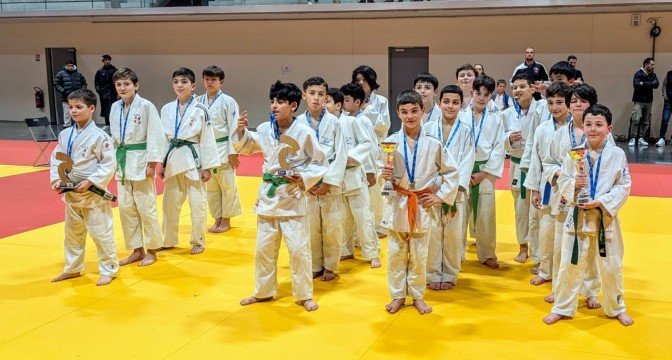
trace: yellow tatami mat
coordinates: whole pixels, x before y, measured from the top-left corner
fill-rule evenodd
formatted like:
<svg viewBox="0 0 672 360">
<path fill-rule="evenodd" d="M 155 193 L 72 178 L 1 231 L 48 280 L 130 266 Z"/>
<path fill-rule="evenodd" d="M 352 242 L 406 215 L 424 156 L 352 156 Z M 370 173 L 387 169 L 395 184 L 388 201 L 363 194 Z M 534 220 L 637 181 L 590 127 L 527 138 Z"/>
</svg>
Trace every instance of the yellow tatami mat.
<svg viewBox="0 0 672 360">
<path fill-rule="evenodd" d="M 23 174 L 28 173 L 39 171 L 47 171 L 50 169 L 47 167 L 40 167 L 26 166 L 8 165 L 4 165 L 0 164 L 0 177 L 4 177 Z"/>
<path fill-rule="evenodd" d="M 435 312 L 421 317 L 411 306 L 392 316 L 386 313 L 383 305 L 389 301 L 386 273 L 386 240 L 382 241 L 383 268 L 373 270 L 362 260 L 343 261 L 336 281 L 328 282 L 315 281 L 315 297 L 321 309 L 311 314 L 293 302 L 287 254 L 283 244 L 279 266 L 280 293 L 273 302 L 241 307 L 238 300 L 252 294 L 254 283 L 255 216 L 251 211 L 260 178 L 239 177 L 238 182 L 245 215 L 233 219 L 234 229 L 224 234 L 208 235 L 206 253 L 196 256 L 189 255 L 189 214 L 185 204 L 180 231 L 181 243 L 178 249 L 160 253 L 158 263 L 143 269 L 134 264 L 121 268 L 120 277 L 108 286 L 96 287 L 97 263 L 95 247 L 89 239 L 85 276 L 53 284 L 48 280 L 62 271 L 63 261 L 63 222 L 0 240 L 0 359 L 452 359 L 669 359 L 672 352 L 672 285 L 668 278 L 672 245 L 668 222 L 672 217 L 672 199 L 631 198 L 621 213 L 626 249 L 624 264 L 626 304 L 636 323 L 629 329 L 604 316 L 601 310 L 588 310 L 581 301 L 577 317 L 548 327 L 540 320 L 551 310 L 542 297 L 550 292 L 550 283 L 537 287 L 529 285 L 531 262 L 523 265 L 512 262 L 517 250 L 514 235 L 511 193 L 498 191 L 498 255 L 502 268 L 490 271 L 476 261 L 475 247 L 470 246 L 456 289 L 440 292 L 427 290 L 426 299 Z M 115 230 L 120 259 L 126 256 L 118 217 Z"/>
</svg>

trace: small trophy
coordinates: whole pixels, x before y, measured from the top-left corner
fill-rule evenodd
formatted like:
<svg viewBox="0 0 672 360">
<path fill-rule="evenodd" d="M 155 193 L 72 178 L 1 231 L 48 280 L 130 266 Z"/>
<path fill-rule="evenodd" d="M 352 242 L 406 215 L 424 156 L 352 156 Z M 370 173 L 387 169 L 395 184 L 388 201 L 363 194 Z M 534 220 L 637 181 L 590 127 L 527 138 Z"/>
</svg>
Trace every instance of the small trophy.
<svg viewBox="0 0 672 360">
<path fill-rule="evenodd" d="M 382 142 L 381 145 L 382 150 L 386 153 L 386 164 L 389 165 L 391 164 L 394 158 L 394 152 L 396 152 L 398 144 L 395 142 Z M 392 182 L 388 180 L 386 180 L 383 187 L 381 191 L 381 195 L 386 196 L 390 196 L 395 193 Z"/>
<path fill-rule="evenodd" d="M 569 152 L 570 157 L 576 161 L 576 167 L 579 174 L 585 174 L 585 158 L 587 154 L 587 149 L 582 146 L 578 147 L 572 148 Z M 577 198 L 577 204 L 587 204 L 590 200 L 590 192 L 586 186 L 583 186 L 579 191 Z"/>
</svg>

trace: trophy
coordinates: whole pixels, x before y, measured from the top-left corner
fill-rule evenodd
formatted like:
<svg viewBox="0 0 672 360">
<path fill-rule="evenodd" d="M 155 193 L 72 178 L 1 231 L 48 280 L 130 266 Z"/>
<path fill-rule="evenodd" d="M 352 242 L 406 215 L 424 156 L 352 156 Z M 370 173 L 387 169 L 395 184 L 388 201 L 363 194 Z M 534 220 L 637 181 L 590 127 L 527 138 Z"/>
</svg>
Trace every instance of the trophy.
<svg viewBox="0 0 672 360">
<path fill-rule="evenodd" d="M 585 174 L 585 158 L 587 154 L 587 149 L 582 146 L 578 147 L 572 148 L 569 152 L 570 157 L 574 160 L 576 160 L 576 167 L 579 174 Z M 587 204 L 590 200 L 590 192 L 587 187 L 588 186 L 583 186 L 579 191 L 577 198 L 577 204 Z"/>
<path fill-rule="evenodd" d="M 294 176 L 296 173 L 292 168 L 287 159 L 287 155 L 296 156 L 299 149 L 300 151 L 300 146 L 296 140 L 286 135 L 282 135 L 280 138 L 280 144 L 287 145 L 281 149 L 278 155 L 278 159 L 281 167 L 278 171 L 278 175 L 283 176 Z"/>
<path fill-rule="evenodd" d="M 67 176 L 72 170 L 74 162 L 70 157 L 63 153 L 57 151 L 56 155 L 56 159 L 63 161 L 58 167 L 58 171 L 61 181 L 58 187 L 62 193 L 73 191 L 78 184 L 74 182 Z M 116 201 L 117 197 L 109 192 L 96 186 L 92 184 L 87 190 L 100 196 L 109 201 Z"/>
<path fill-rule="evenodd" d="M 394 151 L 395 153 L 398 145 L 396 142 L 382 142 L 381 145 L 382 150 L 386 153 L 386 164 L 391 165 L 394 158 Z M 381 191 L 381 195 L 386 196 L 390 196 L 395 193 L 392 182 L 390 180 L 386 180 L 383 187 Z"/>
</svg>

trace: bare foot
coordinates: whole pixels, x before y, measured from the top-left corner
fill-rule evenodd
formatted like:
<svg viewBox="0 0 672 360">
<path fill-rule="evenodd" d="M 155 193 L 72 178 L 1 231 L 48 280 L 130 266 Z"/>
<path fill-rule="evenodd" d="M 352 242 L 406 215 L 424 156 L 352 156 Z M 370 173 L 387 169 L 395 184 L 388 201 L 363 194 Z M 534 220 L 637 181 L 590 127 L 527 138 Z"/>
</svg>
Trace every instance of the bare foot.
<svg viewBox="0 0 672 360">
<path fill-rule="evenodd" d="M 413 301 L 413 305 L 418 311 L 421 315 L 428 314 L 432 312 L 432 308 L 428 305 L 425 303 L 423 299 L 414 299 Z"/>
<path fill-rule="evenodd" d="M 547 324 L 547 325 L 551 325 L 555 323 L 560 320 L 567 318 L 568 317 L 561 315 L 552 313 L 543 318 L 543 322 Z"/>
<path fill-rule="evenodd" d="M 330 281 L 335 279 L 336 278 L 336 274 L 334 272 L 327 269 L 325 269 L 321 279 L 323 281 Z"/>
<path fill-rule="evenodd" d="M 536 286 L 542 285 L 544 283 L 549 280 L 547 280 L 542 277 L 538 275 L 537 275 L 530 280 L 530 284 Z"/>
<path fill-rule="evenodd" d="M 240 303 L 241 306 L 245 306 L 253 304 L 259 302 L 266 302 L 272 300 L 272 297 L 262 298 L 257 298 L 253 296 L 251 296 L 241 300 Z"/>
<path fill-rule="evenodd" d="M 96 284 L 96 286 L 102 286 L 110 284 L 115 278 L 110 276 L 103 275 L 102 274 Z"/>
<path fill-rule="evenodd" d="M 378 232 L 377 231 L 377 235 L 379 239 L 381 239 L 387 236 L 388 235 Z"/>
<path fill-rule="evenodd" d="M 434 290 L 440 290 L 441 284 L 440 282 L 430 282 L 428 285 L 429 289 Z"/>
<path fill-rule="evenodd" d="M 300 304 L 309 312 L 317 310 L 319 307 L 317 303 L 312 299 L 306 299 L 308 300 L 304 300 L 300 301 Z"/>
<path fill-rule="evenodd" d="M 448 282 L 441 282 L 440 289 L 443 290 L 451 290 L 455 285 L 454 283 Z"/>
<path fill-rule="evenodd" d="M 630 326 L 634 324 L 634 320 L 627 312 L 623 312 L 616 317 L 623 326 Z"/>
<path fill-rule="evenodd" d="M 540 264 L 536 264 L 531 268 L 530 269 L 530 273 L 534 275 L 538 275 L 539 274 L 539 270 Z"/>
<path fill-rule="evenodd" d="M 376 268 L 380 268 L 382 265 L 379 258 L 377 257 L 371 259 L 371 267 L 372 269 Z"/>
<path fill-rule="evenodd" d="M 520 245 L 520 249 L 518 255 L 513 260 L 519 263 L 525 263 L 528 257 L 528 248 L 527 244 L 523 244 L 525 245 Z"/>
<path fill-rule="evenodd" d="M 340 257 L 340 261 L 351 259 L 354 259 L 354 255 L 345 255 Z"/>
<path fill-rule="evenodd" d="M 492 269 L 496 269 L 499 268 L 499 265 L 497 261 L 493 259 L 490 258 L 483 262 L 484 265 Z"/>
<path fill-rule="evenodd" d="M 217 218 L 215 221 L 215 222 L 212 227 L 209 228 L 208 231 L 209 232 L 213 233 L 217 231 L 215 230 L 218 229 L 221 223 L 222 219 L 223 218 Z"/>
<path fill-rule="evenodd" d="M 230 223 L 230 219 L 228 218 L 222 218 L 222 220 L 218 228 L 219 232 L 225 232 L 229 230 L 231 228 Z"/>
<path fill-rule="evenodd" d="M 393 300 L 389 303 L 385 305 L 386 310 L 391 314 L 393 314 L 397 312 L 400 308 L 404 306 L 405 302 L 405 299 L 401 298 L 403 299 L 395 299 Z"/>
<path fill-rule="evenodd" d="M 59 275 L 51 280 L 51 282 L 57 282 L 68 279 L 80 277 L 81 275 L 81 273 L 66 273 L 64 272 Z"/>
<path fill-rule="evenodd" d="M 325 270 L 324 271 L 324 267 L 323 269 L 317 272 L 313 271 L 312 273 L 313 279 L 315 279 L 323 275 Z"/>
<path fill-rule="evenodd" d="M 147 266 L 151 265 L 156 262 L 157 259 L 156 254 L 157 250 L 154 250 L 148 249 L 147 253 L 144 258 L 140 261 L 139 266 Z"/>
<path fill-rule="evenodd" d="M 203 246 L 199 245 L 193 245 L 190 253 L 192 254 L 190 255 L 195 255 L 203 253 L 205 249 Z"/>
<path fill-rule="evenodd" d="M 554 295 L 553 293 L 549 295 L 548 294 L 545 298 L 544 296 L 544 301 L 548 303 L 554 303 Z"/>
<path fill-rule="evenodd" d="M 590 297 L 586 299 L 587 308 L 590 309 L 597 309 L 601 307 L 601 304 L 598 298 L 596 297 Z"/>
<path fill-rule="evenodd" d="M 128 264 L 142 260 L 145 256 L 145 253 L 143 248 L 136 248 L 138 249 L 134 249 L 133 253 L 126 258 L 120 261 L 119 264 L 121 266 L 128 265 Z"/>
</svg>

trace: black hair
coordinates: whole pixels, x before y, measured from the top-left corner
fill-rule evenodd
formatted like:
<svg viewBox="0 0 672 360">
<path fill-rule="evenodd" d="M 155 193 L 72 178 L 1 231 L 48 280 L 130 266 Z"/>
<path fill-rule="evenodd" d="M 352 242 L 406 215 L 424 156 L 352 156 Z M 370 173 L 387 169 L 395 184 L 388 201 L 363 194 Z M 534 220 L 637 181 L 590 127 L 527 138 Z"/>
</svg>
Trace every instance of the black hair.
<svg viewBox="0 0 672 360">
<path fill-rule="evenodd" d="M 576 56 L 574 55 L 569 55 L 567 59 L 567 61 L 574 60 L 578 60 Z"/>
<path fill-rule="evenodd" d="M 592 105 L 587 109 L 585 110 L 583 115 L 584 119 L 585 119 L 587 115 L 600 116 L 604 116 L 606 120 L 608 125 L 612 125 L 612 114 L 608 107 L 605 106 L 601 104 L 594 104 L 596 105 Z"/>
<path fill-rule="evenodd" d="M 219 67 L 215 65 L 211 65 L 203 69 L 202 73 L 202 77 L 208 76 L 211 77 L 217 77 L 221 80 L 225 80 L 225 74 L 223 70 Z"/>
<path fill-rule="evenodd" d="M 534 85 L 535 81 L 533 76 L 530 74 L 526 72 L 521 72 L 513 77 L 511 82 L 513 83 L 514 82 L 520 80 L 525 80 L 530 86 Z"/>
<path fill-rule="evenodd" d="M 587 84 L 583 83 L 572 87 L 565 97 L 565 101 L 568 107 L 571 103 L 571 99 L 573 95 L 580 99 L 588 101 L 591 106 L 597 104 L 598 98 L 596 90 L 591 86 Z"/>
<path fill-rule="evenodd" d="M 568 61 L 560 61 L 553 65 L 549 71 L 549 75 L 554 75 L 552 74 L 561 75 L 565 75 L 569 81 L 575 78 L 575 70 Z"/>
<path fill-rule="evenodd" d="M 485 75 L 485 73 L 484 66 L 482 64 L 478 63 L 473 65 L 474 67 L 475 73 L 477 72 L 476 70 L 476 66 L 480 66 L 482 70 L 482 73 L 478 75 Z"/>
<path fill-rule="evenodd" d="M 464 64 L 462 65 L 456 69 L 455 75 L 457 79 L 459 72 L 467 70 L 471 70 L 475 75 L 476 73 L 475 68 L 470 64 Z"/>
<path fill-rule="evenodd" d="M 650 57 L 647 57 L 643 62 L 643 66 L 647 65 L 652 62 L 655 61 L 654 58 Z"/>
<path fill-rule="evenodd" d="M 506 80 L 502 79 L 498 79 L 500 80 L 497 80 L 496 84 L 497 86 L 501 84 L 507 85 L 505 84 L 507 84 Z"/>
<path fill-rule="evenodd" d="M 415 87 L 418 83 L 429 83 L 433 86 L 434 90 L 438 89 L 439 83 L 438 79 L 433 75 L 427 72 L 423 72 L 418 74 L 415 78 L 413 82 L 413 86 Z"/>
<path fill-rule="evenodd" d="M 566 99 L 567 94 L 571 91 L 571 87 L 565 83 L 560 81 L 555 81 L 550 85 L 546 91 L 546 98 L 555 97 L 560 97 Z"/>
<path fill-rule="evenodd" d="M 300 88 L 296 85 L 292 83 L 283 83 L 279 80 L 272 84 L 270 90 L 269 95 L 270 101 L 276 98 L 279 100 L 284 100 L 290 103 L 296 103 L 298 110 L 301 100 L 302 94 Z"/>
<path fill-rule="evenodd" d="M 423 108 L 422 96 L 413 90 L 405 90 L 400 93 L 396 100 L 396 107 L 397 109 L 401 106 L 408 104 L 412 104 L 417 105 L 421 108 Z"/>
<path fill-rule="evenodd" d="M 482 75 L 477 77 L 474 81 L 473 86 L 474 91 L 480 91 L 481 87 L 485 87 L 492 94 L 495 90 L 495 82 L 493 78 L 487 75 Z"/>
<path fill-rule="evenodd" d="M 352 97 L 354 101 L 359 100 L 360 100 L 360 103 L 364 101 L 365 97 L 365 93 L 362 87 L 358 84 L 354 82 L 343 85 L 340 89 L 344 97 L 346 96 L 350 96 Z"/>
<path fill-rule="evenodd" d="M 65 61 L 65 65 L 75 65 L 75 62 L 71 59 L 69 59 Z"/>
<path fill-rule="evenodd" d="M 184 67 L 180 67 L 174 71 L 172 75 L 172 79 L 174 79 L 181 76 L 187 78 L 192 84 L 195 83 L 195 74 L 191 69 Z"/>
<path fill-rule="evenodd" d="M 88 89 L 77 89 L 68 95 L 67 100 L 78 100 L 84 103 L 88 107 L 93 106 L 97 106 L 97 99 L 96 94 L 92 91 Z"/>
<path fill-rule="evenodd" d="M 103 62 L 105 60 L 110 60 L 111 62 L 112 58 L 110 55 L 106 54 L 104 54 L 103 56 L 102 54 L 102 58 Z"/>
<path fill-rule="evenodd" d="M 323 86 L 327 91 L 329 87 L 327 83 L 323 78 L 318 76 L 313 76 L 315 77 L 311 77 L 305 81 L 304 80 L 303 86 L 303 90 L 306 91 L 308 87 L 313 86 Z"/>
<path fill-rule="evenodd" d="M 139 80 L 137 75 L 133 70 L 124 67 L 124 68 L 119 69 L 114 73 L 113 78 L 113 82 L 116 82 L 118 80 L 130 79 L 133 84 L 137 84 Z"/>
<path fill-rule="evenodd" d="M 458 94 L 460 99 L 460 102 L 463 102 L 463 91 L 456 85 L 447 85 L 442 89 L 440 93 L 439 100 L 441 100 L 442 99 L 444 94 Z"/>
<path fill-rule="evenodd" d="M 343 104 L 344 100 L 344 93 L 338 88 L 329 88 L 327 92 L 327 95 L 331 97 L 336 105 L 337 103 Z"/>
<path fill-rule="evenodd" d="M 362 65 L 357 67 L 353 70 L 352 77 L 352 82 L 356 82 L 356 78 L 358 74 L 361 74 L 372 90 L 376 90 L 381 86 L 377 82 L 377 75 L 374 69 L 367 65 Z"/>
</svg>

